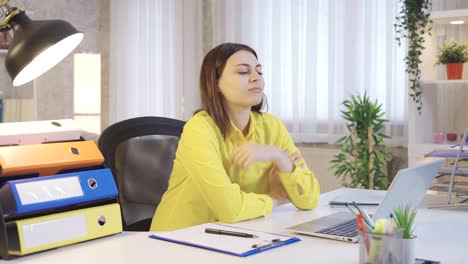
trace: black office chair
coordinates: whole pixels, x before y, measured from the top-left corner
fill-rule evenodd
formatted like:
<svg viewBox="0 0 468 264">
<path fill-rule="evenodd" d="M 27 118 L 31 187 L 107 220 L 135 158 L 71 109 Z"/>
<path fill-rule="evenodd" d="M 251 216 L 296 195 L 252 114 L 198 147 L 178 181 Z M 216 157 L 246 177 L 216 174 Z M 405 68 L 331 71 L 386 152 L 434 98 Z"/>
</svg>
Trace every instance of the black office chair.
<svg viewBox="0 0 468 264">
<path fill-rule="evenodd" d="M 185 122 L 173 119 L 160 117 L 138 117 L 116 123 L 104 130 L 99 139 L 98 145 L 105 159 L 105 166 L 112 170 L 119 192 L 119 200 L 122 210 L 123 229 L 127 231 L 148 231 L 150 227 L 152 218 L 163 194 L 167 189 L 169 177 L 171 173 L 177 147 Z"/>
</svg>

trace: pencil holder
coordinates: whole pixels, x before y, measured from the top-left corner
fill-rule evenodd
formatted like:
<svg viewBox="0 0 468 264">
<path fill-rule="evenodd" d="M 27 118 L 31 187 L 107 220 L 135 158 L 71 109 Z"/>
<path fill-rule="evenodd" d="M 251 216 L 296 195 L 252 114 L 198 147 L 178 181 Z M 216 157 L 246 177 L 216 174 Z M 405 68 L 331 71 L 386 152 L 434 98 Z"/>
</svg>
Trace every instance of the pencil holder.
<svg viewBox="0 0 468 264">
<path fill-rule="evenodd" d="M 359 258 L 359 264 L 406 264 L 401 257 L 402 242 L 402 230 L 398 230 L 392 234 L 375 233 L 367 231 L 363 231 L 359 230 L 359 251 L 360 249 Z"/>
</svg>

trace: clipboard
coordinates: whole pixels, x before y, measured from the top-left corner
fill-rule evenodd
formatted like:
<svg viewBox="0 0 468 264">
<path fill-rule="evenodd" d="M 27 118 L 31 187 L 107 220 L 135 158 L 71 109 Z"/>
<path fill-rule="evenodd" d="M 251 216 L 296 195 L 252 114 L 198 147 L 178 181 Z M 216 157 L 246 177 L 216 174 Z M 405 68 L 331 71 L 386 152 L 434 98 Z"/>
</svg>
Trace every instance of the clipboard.
<svg viewBox="0 0 468 264">
<path fill-rule="evenodd" d="M 263 252 L 264 251 L 301 241 L 298 237 L 263 232 L 247 229 L 239 228 L 222 224 L 208 223 L 177 230 L 173 231 L 159 232 L 154 232 L 148 237 L 155 239 L 214 251 L 240 257 L 245 257 Z M 205 233 L 206 228 L 219 229 L 225 231 L 239 232 L 251 234 L 255 237 L 251 238 L 216 234 Z"/>
</svg>

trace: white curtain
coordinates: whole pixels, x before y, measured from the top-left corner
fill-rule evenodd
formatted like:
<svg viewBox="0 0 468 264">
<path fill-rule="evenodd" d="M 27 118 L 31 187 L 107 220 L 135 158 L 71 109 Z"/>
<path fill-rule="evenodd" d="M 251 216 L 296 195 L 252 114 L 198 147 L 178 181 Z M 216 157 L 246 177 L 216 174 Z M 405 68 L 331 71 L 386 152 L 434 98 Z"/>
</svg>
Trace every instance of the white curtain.
<svg viewBox="0 0 468 264">
<path fill-rule="evenodd" d="M 120 0 L 111 0 L 110 40 L 110 57 L 109 120 L 110 124 L 129 118 L 147 115 L 186 119 L 192 115 L 194 109 L 198 107 L 198 69 L 201 63 L 202 56 L 201 13 L 201 0 L 140 0 L 136 1 Z"/>
<path fill-rule="evenodd" d="M 403 60 L 404 49 L 396 45 L 393 26 L 395 17 L 398 11 L 398 1 L 352 0 L 292 0 L 288 1 L 274 0 L 220 0 L 212 1 L 213 35 L 214 46 L 224 42 L 240 42 L 250 45 L 257 51 L 266 81 L 266 93 L 269 105 L 269 111 L 280 117 L 285 123 L 297 142 L 333 142 L 344 133 L 343 121 L 340 116 L 341 102 L 352 95 L 363 94 L 365 90 L 372 100 L 377 99 L 382 105 L 387 117 L 390 121 L 385 132 L 393 138 L 391 144 L 403 144 L 406 139 L 406 125 L 407 91 Z"/>
<path fill-rule="evenodd" d="M 403 58 L 405 49 L 396 46 L 393 24 L 397 11 L 398 0 L 288 0 L 141 0 L 135 1 L 111 0 L 111 30 L 109 111 L 111 123 L 135 116 L 154 115 L 188 119 L 199 106 L 198 75 L 204 50 L 225 42 L 238 42 L 250 45 L 257 51 L 264 70 L 269 110 L 283 120 L 297 142 L 333 142 L 345 133 L 344 123 L 340 116 L 341 102 L 353 95 L 367 93 L 373 100 L 377 99 L 382 105 L 389 123 L 385 132 L 392 137 L 393 144 L 403 144 L 406 140 L 406 119 L 407 97 Z"/>
</svg>

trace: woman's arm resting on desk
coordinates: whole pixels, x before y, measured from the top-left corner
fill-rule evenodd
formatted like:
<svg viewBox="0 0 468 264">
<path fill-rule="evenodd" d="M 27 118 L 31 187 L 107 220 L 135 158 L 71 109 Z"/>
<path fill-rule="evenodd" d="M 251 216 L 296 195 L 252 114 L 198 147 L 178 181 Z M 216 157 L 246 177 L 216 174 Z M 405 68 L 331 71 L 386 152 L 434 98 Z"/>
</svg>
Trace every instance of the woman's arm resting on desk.
<svg viewBox="0 0 468 264">
<path fill-rule="evenodd" d="M 290 201 L 298 208 L 304 210 L 309 210 L 314 208 L 317 206 L 320 194 L 320 186 L 313 173 L 307 166 L 304 160 L 299 153 L 298 149 L 295 145 L 286 128 L 278 118 L 278 146 L 282 149 L 289 150 L 289 157 L 294 163 L 292 171 L 290 172 L 279 171 L 278 173 L 281 181 L 288 194 Z"/>
<path fill-rule="evenodd" d="M 291 172 L 294 168 L 294 160 L 288 157 L 288 151 L 282 151 L 278 146 L 252 143 L 245 143 L 234 151 L 231 160 L 234 165 L 243 169 L 248 170 L 252 163 L 261 161 L 272 162 L 273 164 L 269 172 L 269 179 L 270 190 L 268 194 L 273 200 L 273 207 L 283 204 L 288 201 L 287 193 L 279 179 L 278 172 Z M 302 189 L 298 191 L 302 194 Z"/>
</svg>

